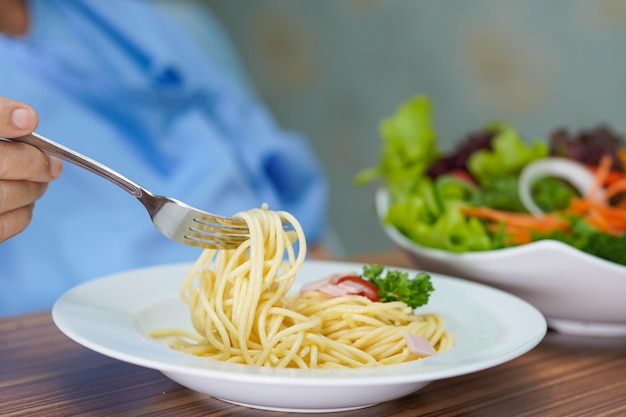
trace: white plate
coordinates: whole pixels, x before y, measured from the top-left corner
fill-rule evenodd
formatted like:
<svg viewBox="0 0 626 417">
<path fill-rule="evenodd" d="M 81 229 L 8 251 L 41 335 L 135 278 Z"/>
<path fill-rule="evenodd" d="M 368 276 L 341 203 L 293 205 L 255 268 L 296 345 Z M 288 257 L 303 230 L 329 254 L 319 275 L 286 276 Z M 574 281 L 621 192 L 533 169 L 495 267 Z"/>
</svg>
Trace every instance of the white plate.
<svg viewBox="0 0 626 417">
<path fill-rule="evenodd" d="M 173 380 L 189 388 L 229 402 L 261 409 L 298 412 L 327 412 L 360 408 L 401 397 L 416 391 L 433 381 L 478 371 L 504 363 L 525 353 L 538 344 L 546 333 L 546 321 L 538 310 L 517 297 L 490 287 L 446 276 L 431 275 L 435 290 L 427 307 L 419 311 L 432 311 L 443 315 L 456 340 L 455 346 L 448 351 L 425 359 L 401 364 L 367 369 L 323 370 L 277 369 L 227 363 L 177 352 L 150 338 L 148 333 L 155 329 L 172 326 L 191 328 L 187 307 L 178 298 L 178 287 L 192 264 L 176 264 L 128 271 L 88 282 L 72 289 L 58 299 L 51 314 L 58 328 L 73 340 L 95 351 L 120 360 L 158 370 Z M 294 289 L 309 281 L 337 272 L 362 270 L 362 264 L 307 261 L 299 271 Z"/>
<path fill-rule="evenodd" d="M 523 298 L 538 308 L 545 316 L 550 327 L 563 333 L 581 336 L 598 336 L 609 337 L 626 335 L 626 304 L 623 299 L 626 292 L 626 267 L 591 255 L 558 241 L 545 240 L 510 248 L 487 251 L 458 253 L 424 247 L 413 242 L 392 226 L 386 225 L 383 230 L 393 242 L 410 256 L 415 267 L 429 271 L 461 277 L 499 288 Z M 376 193 L 376 205 L 379 218 L 383 219 L 387 213 L 388 195 L 383 188 Z"/>
</svg>

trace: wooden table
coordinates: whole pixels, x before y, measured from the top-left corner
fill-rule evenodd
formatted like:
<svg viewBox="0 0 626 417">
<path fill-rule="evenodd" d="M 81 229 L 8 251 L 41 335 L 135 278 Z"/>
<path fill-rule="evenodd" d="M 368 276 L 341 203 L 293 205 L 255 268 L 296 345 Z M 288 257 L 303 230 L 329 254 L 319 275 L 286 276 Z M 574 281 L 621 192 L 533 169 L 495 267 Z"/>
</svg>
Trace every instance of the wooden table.
<svg viewBox="0 0 626 417">
<path fill-rule="evenodd" d="M 62 416 L 77 415 L 100 416 L 278 416 L 288 414 L 239 407 L 189 390 L 171 381 L 159 372 L 118 361 L 88 350 L 67 338 L 55 327 L 48 312 L 0 319 L 0 416 Z M 490 416 L 626 416 L 626 338 L 580 338 L 549 332 L 543 341 L 528 353 L 514 360 L 490 369 L 463 376 L 435 382 L 407 397 L 356 411 L 333 413 L 332 416 Z M 406 259 L 396 253 L 361 257 L 359 261 L 401 266 L 408 265 Z"/>
</svg>

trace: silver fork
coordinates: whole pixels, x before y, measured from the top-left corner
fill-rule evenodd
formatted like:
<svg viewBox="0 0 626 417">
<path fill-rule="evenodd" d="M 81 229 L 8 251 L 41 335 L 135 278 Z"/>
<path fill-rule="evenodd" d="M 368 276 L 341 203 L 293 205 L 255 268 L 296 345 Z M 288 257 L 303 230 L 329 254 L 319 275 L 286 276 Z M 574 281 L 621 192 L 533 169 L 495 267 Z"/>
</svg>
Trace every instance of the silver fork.
<svg viewBox="0 0 626 417">
<path fill-rule="evenodd" d="M 218 215 L 201 211 L 173 198 L 156 195 L 129 179 L 108 167 L 77 152 L 53 141 L 33 131 L 34 133 L 15 138 L 7 138 L 7 140 L 29 144 L 49 154 L 54 155 L 90 171 L 114 183 L 135 197 L 144 205 L 157 229 L 164 235 L 173 240 L 189 245 L 204 248 L 234 248 L 249 237 L 249 231 L 244 220 L 238 218 Z"/>
</svg>

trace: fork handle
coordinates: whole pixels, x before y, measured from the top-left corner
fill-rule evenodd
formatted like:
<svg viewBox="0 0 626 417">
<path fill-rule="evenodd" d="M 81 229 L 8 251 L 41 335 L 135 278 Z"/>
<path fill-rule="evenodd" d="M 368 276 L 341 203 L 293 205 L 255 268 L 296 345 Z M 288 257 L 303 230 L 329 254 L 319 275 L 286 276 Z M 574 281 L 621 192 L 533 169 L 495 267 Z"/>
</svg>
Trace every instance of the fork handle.
<svg viewBox="0 0 626 417">
<path fill-rule="evenodd" d="M 102 164 L 94 160 L 75 151 L 53 141 L 35 132 L 16 138 L 6 138 L 10 141 L 26 143 L 35 147 L 47 153 L 58 157 L 90 171 L 114 183 L 125 190 L 132 195 L 138 198 L 150 193 L 139 185 L 121 174 Z"/>
</svg>

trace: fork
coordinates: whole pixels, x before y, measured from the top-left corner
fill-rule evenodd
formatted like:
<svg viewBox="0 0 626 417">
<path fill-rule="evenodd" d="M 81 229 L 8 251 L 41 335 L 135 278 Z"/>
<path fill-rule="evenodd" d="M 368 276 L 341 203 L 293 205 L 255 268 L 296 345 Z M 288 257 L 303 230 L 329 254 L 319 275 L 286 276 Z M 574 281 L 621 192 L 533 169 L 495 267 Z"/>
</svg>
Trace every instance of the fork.
<svg viewBox="0 0 626 417">
<path fill-rule="evenodd" d="M 5 138 L 9 141 L 27 143 L 47 153 L 58 157 L 90 171 L 114 183 L 138 199 L 147 210 L 154 225 L 162 234 L 173 240 L 189 245 L 204 248 L 220 248 L 224 249 L 233 248 L 249 238 L 249 231 L 247 225 L 243 219 L 213 214 L 199 210 L 173 198 L 156 195 L 124 176 L 104 165 L 69 148 L 55 142 L 33 131 L 33 133 L 15 138 Z"/>
</svg>

